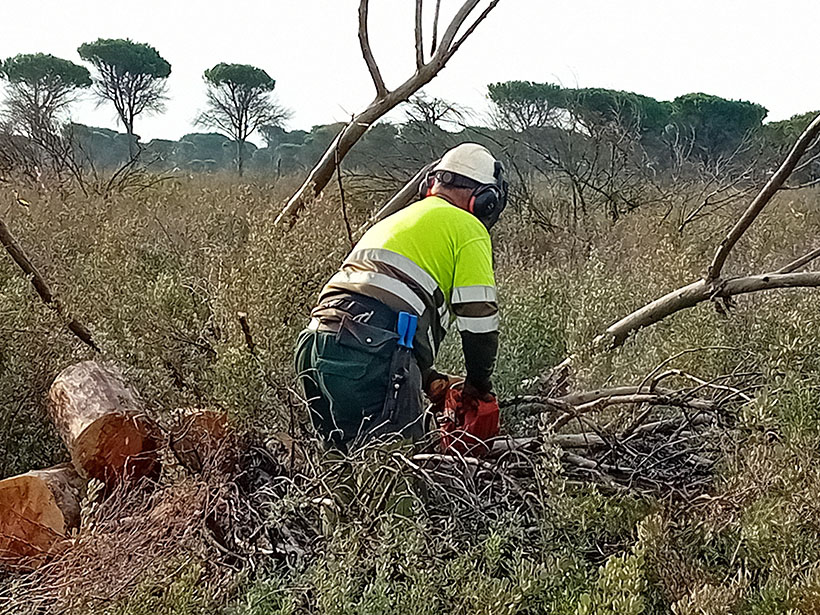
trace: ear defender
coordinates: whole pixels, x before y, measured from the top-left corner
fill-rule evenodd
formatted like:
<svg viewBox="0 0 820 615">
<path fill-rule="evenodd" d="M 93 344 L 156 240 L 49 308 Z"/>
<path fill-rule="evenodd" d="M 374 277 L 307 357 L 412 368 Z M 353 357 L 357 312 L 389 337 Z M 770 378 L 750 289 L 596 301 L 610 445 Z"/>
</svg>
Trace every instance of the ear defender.
<svg viewBox="0 0 820 615">
<path fill-rule="evenodd" d="M 486 219 L 497 218 L 506 205 L 506 183 L 503 178 L 503 168 L 500 162 L 496 160 L 494 170 L 495 184 L 488 184 L 480 186 L 474 191 L 470 201 L 470 212 L 480 219 L 488 218 Z"/>
<path fill-rule="evenodd" d="M 494 173 L 495 183 L 480 185 L 475 188 L 471 195 L 468 207 L 468 211 L 490 226 L 497 220 L 501 212 L 505 208 L 507 200 L 507 183 L 503 177 L 503 167 L 499 161 L 495 161 Z M 457 185 L 459 176 L 449 171 L 443 170 L 429 172 L 419 185 L 418 194 L 419 198 L 423 199 L 429 196 L 433 185 L 437 177 L 442 183 Z"/>
<path fill-rule="evenodd" d="M 473 194 L 470 201 L 470 207 L 469 211 L 478 218 L 484 218 L 490 216 L 498 205 L 500 201 L 500 191 L 495 185 L 483 185 L 476 189 Z"/>
</svg>

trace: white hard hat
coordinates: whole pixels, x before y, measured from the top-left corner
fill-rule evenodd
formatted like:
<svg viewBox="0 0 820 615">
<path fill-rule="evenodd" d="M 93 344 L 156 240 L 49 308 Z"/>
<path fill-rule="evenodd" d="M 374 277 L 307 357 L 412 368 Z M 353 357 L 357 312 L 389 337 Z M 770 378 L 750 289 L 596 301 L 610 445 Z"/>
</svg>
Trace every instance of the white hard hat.
<svg viewBox="0 0 820 615">
<path fill-rule="evenodd" d="M 484 146 L 474 143 L 463 143 L 447 151 L 432 171 L 449 171 L 471 179 L 481 184 L 496 184 L 495 172 L 496 161 L 492 154 Z"/>
</svg>

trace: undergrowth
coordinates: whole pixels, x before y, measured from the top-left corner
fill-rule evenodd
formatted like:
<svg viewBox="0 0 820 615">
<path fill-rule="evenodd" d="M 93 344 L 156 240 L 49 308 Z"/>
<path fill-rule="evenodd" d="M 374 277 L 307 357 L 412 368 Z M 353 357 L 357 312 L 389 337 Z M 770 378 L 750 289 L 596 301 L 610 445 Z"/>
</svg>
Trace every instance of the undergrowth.
<svg viewBox="0 0 820 615">
<path fill-rule="evenodd" d="M 520 393 L 540 372 L 574 353 L 571 389 L 638 382 L 663 361 L 706 379 L 733 372 L 755 373 L 751 400 L 729 419 L 738 427 L 718 466 L 712 492 L 688 502 L 606 494 L 595 488 L 567 485 L 558 465 L 546 458 L 541 481 L 543 500 L 537 517 L 523 519 L 512 509 L 495 511 L 490 520 L 460 519 L 457 527 L 420 509 L 377 512 L 376 517 L 325 519 L 309 555 L 287 565 L 275 557 L 255 568 L 221 568 L 196 551 L 171 559 L 138 579 L 131 592 L 88 607 L 84 612 L 114 614 L 429 613 L 704 614 L 820 613 L 820 339 L 816 292 L 802 290 L 741 297 L 728 317 L 707 304 L 682 312 L 635 336 L 621 350 L 602 354 L 589 343 L 608 324 L 660 295 L 701 276 L 725 227 L 708 218 L 680 234 L 654 210 L 637 210 L 614 225 L 591 223 L 585 228 L 546 231 L 531 225 L 522 212 L 511 211 L 494 234 L 503 331 L 495 386 L 502 397 Z M 291 356 L 293 344 L 321 287 L 349 248 L 336 196 L 328 194 L 289 233 L 272 227 L 278 207 L 293 185 L 243 184 L 204 176 L 178 179 L 135 197 L 60 200 L 56 194 L 25 194 L 31 208 L 13 207 L 2 216 L 71 312 L 91 328 L 105 359 L 117 362 L 156 416 L 167 418 L 176 407 L 203 406 L 225 409 L 243 429 L 273 437 L 284 432 L 299 437 L 305 417 L 293 414 Z M 40 301 L 12 261 L 0 258 L 0 477 L 63 462 L 67 456 L 44 412 L 46 392 L 56 373 L 69 363 L 93 357 Z M 771 270 L 813 247 L 820 218 L 815 191 L 782 194 L 737 248 L 729 264 L 730 273 L 745 274 Z M 319 515 L 314 504 L 293 498 L 270 510 L 266 522 L 275 525 L 282 514 Z M 440 368 L 460 371 L 458 340 L 450 339 L 440 358 Z M 255 349 L 251 354 L 239 324 L 238 312 L 247 312 Z M 366 215 L 363 204 L 349 203 L 356 222 Z M 10 576 L 2 582 L 7 593 L 21 580 Z M 521 417 L 506 417 L 508 430 L 515 430 Z"/>
</svg>

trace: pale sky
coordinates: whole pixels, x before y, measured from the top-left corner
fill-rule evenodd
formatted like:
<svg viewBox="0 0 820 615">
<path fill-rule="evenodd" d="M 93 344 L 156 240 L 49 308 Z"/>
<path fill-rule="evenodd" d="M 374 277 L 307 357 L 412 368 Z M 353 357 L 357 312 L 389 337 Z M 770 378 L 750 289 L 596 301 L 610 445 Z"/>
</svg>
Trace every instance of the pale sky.
<svg viewBox="0 0 820 615">
<path fill-rule="evenodd" d="M 601 87 L 633 91 L 663 100 L 696 91 L 760 103 L 769 109 L 769 120 L 785 119 L 796 113 L 820 109 L 816 27 L 820 19 L 820 3 L 816 0 L 781 0 L 775 3 L 752 0 L 503 0 L 424 92 L 470 107 L 479 115 L 487 113 L 486 84 L 514 79 L 557 82 L 569 87 Z M 309 129 L 313 125 L 347 120 L 371 100 L 375 92 L 359 49 L 357 35 L 357 0 L 231 0 L 219 2 L 180 0 L 0 0 L 0 59 L 19 53 L 46 52 L 80 63 L 76 50 L 81 43 L 101 38 L 126 38 L 152 44 L 172 64 L 166 113 L 137 118 L 135 130 L 146 141 L 155 138 L 177 139 L 185 133 L 202 130 L 191 125 L 204 101 L 203 70 L 219 62 L 249 63 L 265 69 L 276 81 L 277 100 L 293 112 L 287 128 Z M 371 42 L 388 88 L 402 82 L 413 71 L 413 0 L 371 0 Z M 73 119 L 81 123 L 119 129 L 113 108 L 85 101 L 75 107 Z M 442 0 L 442 12 L 453 12 L 463 0 Z"/>
</svg>

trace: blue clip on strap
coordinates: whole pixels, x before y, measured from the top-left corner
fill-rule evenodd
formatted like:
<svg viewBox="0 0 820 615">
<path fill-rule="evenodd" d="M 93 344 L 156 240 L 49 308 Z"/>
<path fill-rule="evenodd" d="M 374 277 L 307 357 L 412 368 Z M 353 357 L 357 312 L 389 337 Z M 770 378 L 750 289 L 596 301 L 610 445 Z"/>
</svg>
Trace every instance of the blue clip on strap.
<svg viewBox="0 0 820 615">
<path fill-rule="evenodd" d="M 397 331 L 399 336 L 398 343 L 399 346 L 411 349 L 413 348 L 413 340 L 417 328 L 418 316 L 405 312 L 400 312 L 398 316 Z"/>
</svg>

